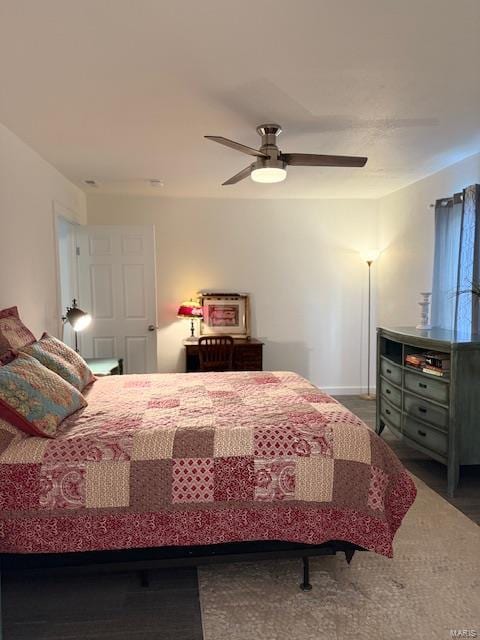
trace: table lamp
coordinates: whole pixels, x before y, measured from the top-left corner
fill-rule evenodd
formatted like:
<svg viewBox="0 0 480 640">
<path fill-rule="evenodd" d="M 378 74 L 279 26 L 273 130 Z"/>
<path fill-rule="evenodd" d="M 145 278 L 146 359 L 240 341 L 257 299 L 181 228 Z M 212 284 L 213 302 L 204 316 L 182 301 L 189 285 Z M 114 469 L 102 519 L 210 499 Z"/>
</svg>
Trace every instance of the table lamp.
<svg viewBox="0 0 480 640">
<path fill-rule="evenodd" d="M 182 302 L 179 308 L 177 313 L 177 317 L 182 318 L 189 318 L 191 321 L 191 329 L 190 327 L 191 334 L 188 339 L 192 341 L 195 337 L 195 331 L 194 320 L 197 318 L 203 318 L 203 307 L 197 302 L 191 299 L 187 301 Z"/>
</svg>

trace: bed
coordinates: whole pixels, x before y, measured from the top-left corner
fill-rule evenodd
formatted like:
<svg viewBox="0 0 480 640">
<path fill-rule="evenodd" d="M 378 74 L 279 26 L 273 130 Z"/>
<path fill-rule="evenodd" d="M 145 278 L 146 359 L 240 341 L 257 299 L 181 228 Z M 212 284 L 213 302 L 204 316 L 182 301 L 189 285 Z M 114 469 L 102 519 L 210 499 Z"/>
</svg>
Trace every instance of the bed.
<svg viewBox="0 0 480 640">
<path fill-rule="evenodd" d="M 174 556 L 195 556 L 199 548 L 212 556 L 213 550 L 230 547 L 272 551 L 272 544 L 305 557 L 313 553 L 345 551 L 350 559 L 355 549 L 364 549 L 391 557 L 393 537 L 416 496 L 415 484 L 390 448 L 355 415 L 299 375 L 289 372 L 232 372 L 111 376 L 98 379 L 85 393 L 89 405 L 63 421 L 56 438 L 29 437 L 6 424 L 0 425 L 0 549 L 4 566 L 26 558 L 31 566 L 34 558 L 89 557 L 103 551 L 170 549 Z"/>
</svg>

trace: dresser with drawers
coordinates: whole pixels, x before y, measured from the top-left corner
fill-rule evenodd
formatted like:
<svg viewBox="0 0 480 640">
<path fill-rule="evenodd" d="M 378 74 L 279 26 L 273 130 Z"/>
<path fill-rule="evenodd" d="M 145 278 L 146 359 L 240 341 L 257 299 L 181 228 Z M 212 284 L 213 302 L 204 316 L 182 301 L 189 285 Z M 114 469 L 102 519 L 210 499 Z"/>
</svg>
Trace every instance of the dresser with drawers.
<svg viewBox="0 0 480 640">
<path fill-rule="evenodd" d="M 462 337 L 453 332 L 440 329 L 420 330 L 413 328 L 378 328 L 377 333 L 377 409 L 376 430 L 380 435 L 385 427 L 408 444 L 447 466 L 447 493 L 452 497 L 459 480 L 460 465 L 480 465 L 480 337 Z M 450 372 L 441 378 L 406 364 L 406 355 L 430 352 L 450 355 Z"/>
</svg>

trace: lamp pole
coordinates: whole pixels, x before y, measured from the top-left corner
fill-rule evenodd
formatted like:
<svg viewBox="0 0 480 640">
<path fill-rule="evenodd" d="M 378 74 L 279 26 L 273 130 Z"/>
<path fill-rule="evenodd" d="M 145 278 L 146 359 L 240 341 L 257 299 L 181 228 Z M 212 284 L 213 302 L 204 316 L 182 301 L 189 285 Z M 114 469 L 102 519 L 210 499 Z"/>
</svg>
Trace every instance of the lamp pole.
<svg viewBox="0 0 480 640">
<path fill-rule="evenodd" d="M 367 399 L 371 399 L 372 397 L 370 393 L 370 380 L 371 358 L 371 270 L 372 260 L 367 260 L 368 270 L 368 345 L 367 350 L 368 354 L 367 359 Z"/>
<path fill-rule="evenodd" d="M 372 291 L 371 282 L 371 268 L 374 261 L 379 257 L 380 251 L 377 249 L 372 249 L 367 251 L 361 252 L 361 256 L 368 267 L 368 314 L 367 329 L 368 333 L 367 338 L 367 393 L 361 396 L 363 399 L 370 400 L 375 399 L 375 395 L 371 393 L 370 387 L 371 381 L 370 379 L 371 375 L 371 319 L 372 315 L 371 308 L 371 295 Z"/>
</svg>

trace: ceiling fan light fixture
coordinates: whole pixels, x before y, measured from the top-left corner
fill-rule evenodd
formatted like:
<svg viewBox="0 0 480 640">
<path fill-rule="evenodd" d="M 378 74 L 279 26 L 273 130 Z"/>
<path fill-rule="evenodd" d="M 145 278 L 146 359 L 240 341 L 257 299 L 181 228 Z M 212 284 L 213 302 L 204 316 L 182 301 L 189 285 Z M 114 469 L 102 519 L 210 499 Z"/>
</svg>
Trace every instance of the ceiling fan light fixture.
<svg viewBox="0 0 480 640">
<path fill-rule="evenodd" d="M 287 175 L 286 169 L 279 167 L 261 167 L 252 170 L 251 175 L 252 180 L 259 183 L 276 183 L 284 181 Z"/>
<path fill-rule="evenodd" d="M 282 130 L 278 124 L 264 124 L 257 127 L 257 131 L 263 142 L 258 150 L 221 136 L 205 136 L 205 138 L 256 158 L 255 162 L 246 167 L 224 182 L 221 186 L 233 185 L 250 176 L 255 183 L 275 183 L 284 181 L 287 175 L 286 167 L 289 165 L 311 167 L 364 167 L 367 161 L 368 157 L 301 153 L 282 153 L 277 144 L 277 139 Z"/>
</svg>

